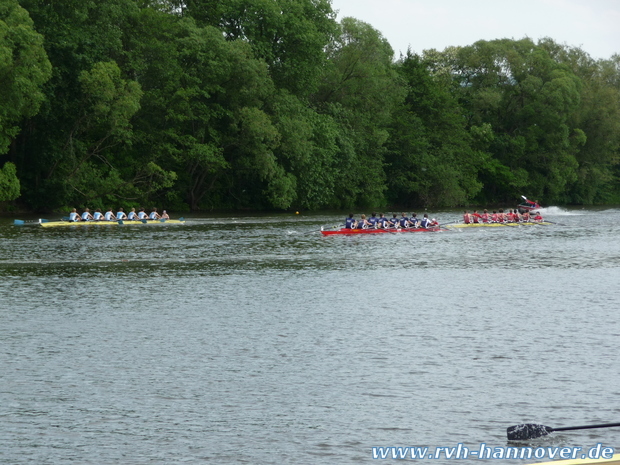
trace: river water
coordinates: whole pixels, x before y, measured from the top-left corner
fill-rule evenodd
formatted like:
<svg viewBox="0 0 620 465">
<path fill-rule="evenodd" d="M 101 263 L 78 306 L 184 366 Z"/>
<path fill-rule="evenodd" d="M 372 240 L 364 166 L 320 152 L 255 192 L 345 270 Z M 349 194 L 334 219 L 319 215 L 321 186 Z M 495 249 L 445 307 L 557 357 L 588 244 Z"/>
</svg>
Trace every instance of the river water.
<svg viewBox="0 0 620 465">
<path fill-rule="evenodd" d="M 372 446 L 453 447 L 460 443 L 469 448 L 515 446 L 506 440 L 506 427 L 522 423 L 539 423 L 554 427 L 620 422 L 620 366 L 617 355 L 620 333 L 620 209 L 568 209 L 553 207 L 544 210 L 550 226 L 474 229 L 429 233 L 323 237 L 317 230 L 343 222 L 344 214 L 195 217 L 183 225 L 45 228 L 12 225 L 12 218 L 0 218 L 0 463 L 81 464 L 215 463 L 220 464 L 352 464 L 392 462 L 372 459 Z M 620 447 L 620 429 L 557 432 L 515 447 L 590 447 L 600 443 L 607 447 Z M 444 222 L 458 220 L 459 211 L 435 213 Z M 500 464 L 533 463 L 541 460 L 500 460 Z M 418 462 L 451 463 L 455 460 L 437 459 Z"/>
</svg>

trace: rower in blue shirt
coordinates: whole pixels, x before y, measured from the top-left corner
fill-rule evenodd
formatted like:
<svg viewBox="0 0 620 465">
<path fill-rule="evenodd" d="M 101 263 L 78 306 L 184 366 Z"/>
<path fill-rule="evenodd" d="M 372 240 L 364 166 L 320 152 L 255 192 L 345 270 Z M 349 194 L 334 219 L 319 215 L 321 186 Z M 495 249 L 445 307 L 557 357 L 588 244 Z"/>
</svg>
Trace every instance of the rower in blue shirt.
<svg viewBox="0 0 620 465">
<path fill-rule="evenodd" d="M 122 207 L 120 207 L 116 215 L 116 219 L 119 220 L 126 220 L 127 218 L 127 216 Z"/>
<path fill-rule="evenodd" d="M 94 213 L 93 218 L 96 221 L 100 221 L 104 219 L 104 217 L 100 209 L 98 208 L 97 208 Z"/>
<path fill-rule="evenodd" d="M 366 218 L 365 214 L 362 214 L 360 219 L 357 223 L 357 229 L 367 229 L 370 227 L 370 223 L 369 222 Z"/>
<path fill-rule="evenodd" d="M 376 213 L 374 212 L 370 215 L 372 216 L 368 219 L 369 227 L 372 228 L 376 229 L 378 226 L 379 219 L 376 217 Z"/>
<path fill-rule="evenodd" d="M 409 226 L 409 220 L 404 212 L 401 215 L 400 223 L 400 227 L 403 228 L 408 228 Z"/>
<path fill-rule="evenodd" d="M 390 222 L 386 219 L 384 214 L 382 212 L 378 220 L 378 227 L 384 229 L 388 227 L 388 223 Z"/>
<path fill-rule="evenodd" d="M 398 228 L 399 224 L 399 221 L 397 217 L 397 214 L 394 213 L 392 219 L 388 220 L 388 226 L 391 228 Z"/>
<path fill-rule="evenodd" d="M 144 208 L 140 208 L 139 212 L 138 213 L 138 219 L 141 220 L 146 220 L 148 219 L 148 215 L 145 213 Z"/>
<path fill-rule="evenodd" d="M 116 217 L 114 213 L 112 208 L 108 208 L 110 209 L 105 213 L 105 220 L 108 221 L 115 221 L 116 219 Z"/>
<path fill-rule="evenodd" d="M 409 223 L 411 228 L 418 228 L 420 221 L 417 217 L 417 214 L 413 212 L 411 218 L 409 218 Z"/>
<path fill-rule="evenodd" d="M 433 218 L 432 220 L 428 218 L 428 214 L 424 214 L 424 216 L 421 222 L 421 227 L 426 229 L 438 227 L 438 222 Z"/>
<path fill-rule="evenodd" d="M 357 222 L 354 218 L 354 217 L 353 213 L 350 213 L 348 217 L 348 218 L 345 219 L 345 226 L 343 226 L 347 229 L 355 229 L 357 226 Z"/>
<path fill-rule="evenodd" d="M 127 219 L 131 221 L 136 221 L 138 220 L 138 216 L 136 213 L 135 208 L 132 208 L 128 215 L 127 214 Z"/>
</svg>

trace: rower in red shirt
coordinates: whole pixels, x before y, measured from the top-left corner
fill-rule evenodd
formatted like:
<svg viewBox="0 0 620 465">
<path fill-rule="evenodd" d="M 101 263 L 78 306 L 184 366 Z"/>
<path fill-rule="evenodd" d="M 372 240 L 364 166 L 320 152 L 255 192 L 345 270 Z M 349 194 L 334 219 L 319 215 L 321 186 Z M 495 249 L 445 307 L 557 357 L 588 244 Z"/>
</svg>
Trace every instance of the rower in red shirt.
<svg viewBox="0 0 620 465">
<path fill-rule="evenodd" d="M 472 220 L 472 216 L 469 214 L 467 210 L 465 210 L 463 216 L 463 220 L 465 224 L 469 224 L 473 222 Z"/>
<path fill-rule="evenodd" d="M 490 216 L 487 209 L 484 209 L 483 213 L 481 216 L 482 222 L 485 223 L 489 223 Z"/>
</svg>

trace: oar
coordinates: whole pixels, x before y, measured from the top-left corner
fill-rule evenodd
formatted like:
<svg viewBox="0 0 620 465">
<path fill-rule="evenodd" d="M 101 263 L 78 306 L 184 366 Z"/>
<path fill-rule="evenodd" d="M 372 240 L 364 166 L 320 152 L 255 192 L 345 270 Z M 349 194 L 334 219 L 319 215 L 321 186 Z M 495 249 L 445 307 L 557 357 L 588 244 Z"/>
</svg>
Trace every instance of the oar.
<svg viewBox="0 0 620 465">
<path fill-rule="evenodd" d="M 309 232 L 304 234 L 305 235 L 311 234 L 317 232 L 319 232 L 325 230 L 324 227 L 322 227 L 318 230 L 313 230 Z M 341 228 L 345 225 L 343 224 L 339 224 L 341 225 L 336 225 L 327 229 L 332 229 Z"/>
<path fill-rule="evenodd" d="M 564 427 L 554 428 L 538 424 L 524 424 L 513 426 L 507 428 L 507 434 L 508 440 L 526 440 L 541 437 L 555 431 L 562 431 L 601 428 L 612 427 L 616 427 L 620 426 L 620 423 L 612 423 L 608 424 L 603 424 L 583 426 Z"/>
<path fill-rule="evenodd" d="M 50 221 L 46 219 L 30 220 L 23 220 L 15 219 L 14 221 L 14 225 L 37 225 L 41 223 L 49 222 Z"/>
</svg>

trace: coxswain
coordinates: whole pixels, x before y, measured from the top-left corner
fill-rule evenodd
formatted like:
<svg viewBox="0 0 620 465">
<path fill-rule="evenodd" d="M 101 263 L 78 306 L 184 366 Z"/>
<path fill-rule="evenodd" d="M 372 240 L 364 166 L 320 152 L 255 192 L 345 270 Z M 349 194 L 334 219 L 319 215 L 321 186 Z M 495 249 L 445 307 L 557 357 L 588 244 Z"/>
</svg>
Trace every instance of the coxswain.
<svg viewBox="0 0 620 465">
<path fill-rule="evenodd" d="M 120 208 L 119 208 L 117 213 L 116 215 L 116 219 L 119 220 L 124 220 L 128 219 L 128 218 L 122 207 Z"/>
<path fill-rule="evenodd" d="M 345 219 L 345 223 L 344 227 L 347 229 L 355 229 L 357 226 L 357 222 L 354 218 L 354 217 L 353 213 L 350 213 L 348 217 Z"/>
<path fill-rule="evenodd" d="M 115 221 L 116 218 L 112 208 L 109 208 L 106 212 L 104 216 L 106 221 Z"/>
<path fill-rule="evenodd" d="M 69 221 L 73 222 L 77 222 L 81 220 L 80 216 L 75 208 L 73 208 L 70 213 L 69 216 Z"/>
<path fill-rule="evenodd" d="M 141 220 L 146 220 L 149 218 L 147 214 L 145 213 L 144 208 L 140 208 L 138 214 L 138 219 Z"/>
<path fill-rule="evenodd" d="M 534 222 L 542 222 L 544 221 L 542 216 L 541 215 L 539 211 L 534 214 L 535 215 L 533 219 Z"/>
<path fill-rule="evenodd" d="M 163 210 L 161 217 L 163 219 L 170 219 L 169 215 L 167 214 L 166 210 Z"/>
<path fill-rule="evenodd" d="M 127 219 L 130 221 L 138 221 L 139 219 L 135 208 L 132 208 L 128 215 L 127 214 Z"/>
<path fill-rule="evenodd" d="M 102 212 L 101 213 L 101 209 L 97 208 L 94 213 L 93 218 L 96 221 L 100 221 L 104 219 L 104 216 Z"/>
<path fill-rule="evenodd" d="M 463 216 L 463 220 L 465 224 L 469 224 L 473 222 L 472 219 L 471 215 L 469 214 L 467 210 L 465 210 Z"/>
<path fill-rule="evenodd" d="M 357 229 L 367 229 L 370 227 L 370 223 L 366 218 L 365 214 L 362 214 L 360 219 L 357 224 Z"/>
<path fill-rule="evenodd" d="M 159 213 L 157 212 L 157 208 L 153 207 L 151 212 L 149 216 L 149 219 L 154 220 L 162 219 Z"/>
<path fill-rule="evenodd" d="M 376 229 L 378 226 L 378 222 L 379 220 L 376 216 L 376 214 L 377 213 L 373 212 L 368 220 L 369 225 L 370 223 L 370 228 Z"/>
<path fill-rule="evenodd" d="M 82 214 L 82 218 L 81 216 L 82 221 L 89 221 L 94 220 L 94 218 L 92 214 L 90 212 L 89 208 L 85 208 L 83 213 Z"/>
<path fill-rule="evenodd" d="M 525 199 L 525 202 L 532 208 L 537 208 L 539 207 L 538 200 L 532 201 L 528 199 Z"/>
</svg>

